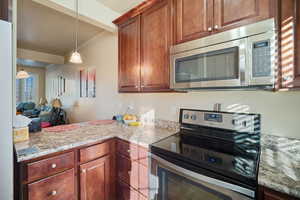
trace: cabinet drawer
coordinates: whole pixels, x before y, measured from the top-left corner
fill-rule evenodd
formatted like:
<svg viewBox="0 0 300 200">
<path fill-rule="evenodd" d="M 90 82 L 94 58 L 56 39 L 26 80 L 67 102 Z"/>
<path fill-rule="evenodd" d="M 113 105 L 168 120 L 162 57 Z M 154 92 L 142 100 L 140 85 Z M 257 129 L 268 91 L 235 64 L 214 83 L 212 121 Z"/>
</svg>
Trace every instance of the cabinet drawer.
<svg viewBox="0 0 300 200">
<path fill-rule="evenodd" d="M 75 196 L 75 184 L 74 169 L 72 169 L 67 171 L 51 177 L 32 183 L 28 185 L 28 200 L 59 200 L 63 199 L 67 200 L 73 200 Z"/>
<path fill-rule="evenodd" d="M 93 160 L 97 158 L 99 158 L 110 153 L 111 141 L 107 141 L 109 142 L 106 142 L 92 146 L 84 148 L 80 150 L 80 161 L 81 163 L 86 162 Z"/>
<path fill-rule="evenodd" d="M 31 182 L 48 176 L 53 175 L 59 172 L 61 172 L 65 170 L 70 169 L 74 167 L 74 152 L 64 154 L 60 155 L 50 158 L 28 164 L 27 167 L 27 181 Z"/>
<path fill-rule="evenodd" d="M 138 173 L 139 167 L 139 163 L 136 161 L 129 160 L 129 159 L 122 155 L 118 155 L 117 163 L 118 173 L 118 178 L 122 180 L 122 181 L 136 189 L 138 189 L 139 185 L 139 171 Z"/>
<path fill-rule="evenodd" d="M 138 158 L 138 146 L 121 140 L 118 140 L 117 145 L 117 151 L 121 154 L 133 160 L 139 159 Z"/>
<path fill-rule="evenodd" d="M 141 195 L 138 192 L 131 188 L 126 184 L 120 181 L 119 182 L 117 185 L 117 189 L 118 195 L 117 193 L 118 200 L 139 200 Z"/>
</svg>

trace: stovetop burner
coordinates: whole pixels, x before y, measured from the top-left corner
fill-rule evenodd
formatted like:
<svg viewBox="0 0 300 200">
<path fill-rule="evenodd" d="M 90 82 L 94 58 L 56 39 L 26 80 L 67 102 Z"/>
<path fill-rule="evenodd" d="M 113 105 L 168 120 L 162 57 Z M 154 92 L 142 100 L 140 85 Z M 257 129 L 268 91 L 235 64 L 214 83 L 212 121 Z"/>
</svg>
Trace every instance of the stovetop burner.
<svg viewBox="0 0 300 200">
<path fill-rule="evenodd" d="M 187 119 L 187 112 L 183 112 L 186 110 L 181 110 L 181 114 L 180 121 L 182 125 L 180 132 L 176 134 L 151 145 L 151 151 L 152 153 L 176 159 L 179 162 L 186 162 L 198 167 L 211 171 L 247 184 L 253 185 L 257 185 L 257 177 L 260 149 L 260 128 L 258 125 L 260 121 L 259 115 L 248 114 L 238 115 L 238 118 L 247 121 L 237 121 L 236 114 L 234 113 L 212 113 L 215 115 L 222 115 L 217 118 L 219 122 L 207 123 L 201 117 L 207 113 L 212 114 L 210 111 L 189 111 L 188 115 L 193 117 Z M 226 124 L 225 121 L 230 121 L 230 124 Z M 224 127 L 229 127 L 232 129 L 225 129 Z M 199 121 L 194 120 L 192 119 L 199 119 Z"/>
</svg>

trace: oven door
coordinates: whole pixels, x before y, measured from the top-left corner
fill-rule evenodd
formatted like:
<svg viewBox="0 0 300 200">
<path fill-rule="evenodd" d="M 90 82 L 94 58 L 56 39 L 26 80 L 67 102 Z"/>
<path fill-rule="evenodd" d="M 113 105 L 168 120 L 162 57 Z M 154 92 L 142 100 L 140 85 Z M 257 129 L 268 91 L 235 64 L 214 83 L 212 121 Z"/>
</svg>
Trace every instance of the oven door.
<svg viewBox="0 0 300 200">
<path fill-rule="evenodd" d="M 216 88 L 239 87 L 247 85 L 247 81 L 245 75 L 246 67 L 246 39 L 242 39 L 233 41 L 210 46 L 183 52 L 171 55 L 171 87 L 175 89 L 204 88 Z"/>
<path fill-rule="evenodd" d="M 151 157 L 150 189 L 150 200 L 181 200 L 185 199 L 194 200 L 255 200 L 255 191 L 225 182 L 203 175 L 190 171 L 175 165 L 157 156 L 152 154 Z"/>
</svg>

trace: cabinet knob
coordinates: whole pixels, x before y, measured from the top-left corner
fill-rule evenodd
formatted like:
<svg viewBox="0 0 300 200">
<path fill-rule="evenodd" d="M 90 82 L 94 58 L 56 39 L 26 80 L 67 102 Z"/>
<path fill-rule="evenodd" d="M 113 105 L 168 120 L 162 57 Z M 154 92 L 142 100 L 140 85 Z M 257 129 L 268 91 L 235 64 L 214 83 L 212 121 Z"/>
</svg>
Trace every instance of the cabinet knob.
<svg viewBox="0 0 300 200">
<path fill-rule="evenodd" d="M 57 166 L 56 164 L 52 164 L 51 166 L 54 170 Z"/>
<path fill-rule="evenodd" d="M 82 173 L 86 173 L 86 169 L 82 169 L 81 171 Z"/>
<path fill-rule="evenodd" d="M 132 150 L 127 150 L 128 153 L 132 152 L 130 151 Z"/>
<path fill-rule="evenodd" d="M 128 175 L 131 175 L 131 172 L 129 170 Z"/>
<path fill-rule="evenodd" d="M 208 31 L 211 32 L 212 31 L 212 27 L 208 27 Z"/>
<path fill-rule="evenodd" d="M 136 85 L 135 88 L 138 88 L 138 85 Z"/>
<path fill-rule="evenodd" d="M 217 26 L 216 24 L 214 27 L 215 30 L 218 30 L 219 28 L 218 24 Z"/>
<path fill-rule="evenodd" d="M 57 195 L 57 191 L 55 190 L 54 189 L 51 193 L 52 197 L 53 196 Z"/>
</svg>

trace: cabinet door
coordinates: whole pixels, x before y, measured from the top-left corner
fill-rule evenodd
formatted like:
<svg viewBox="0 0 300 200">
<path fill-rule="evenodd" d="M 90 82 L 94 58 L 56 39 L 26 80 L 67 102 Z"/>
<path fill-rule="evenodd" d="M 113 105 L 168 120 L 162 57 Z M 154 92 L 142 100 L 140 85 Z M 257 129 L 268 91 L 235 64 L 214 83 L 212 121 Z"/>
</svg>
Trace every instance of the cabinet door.
<svg viewBox="0 0 300 200">
<path fill-rule="evenodd" d="M 273 13 L 275 4 L 273 0 L 273 6 L 271 0 L 214 0 L 214 31 L 221 31 L 226 30 L 255 22 L 272 17 L 275 14 Z"/>
<path fill-rule="evenodd" d="M 110 159 L 110 155 L 104 157 L 94 161 L 84 164 L 80 166 L 80 194 L 81 200 L 110 200 L 110 179 Z"/>
<path fill-rule="evenodd" d="M 130 160 L 124 156 L 122 155 L 118 155 L 117 160 L 117 166 L 118 172 L 117 172 L 119 180 L 121 180 L 125 183 L 129 185 L 135 189 L 138 189 L 139 185 L 139 164 L 138 162 L 134 160 Z"/>
<path fill-rule="evenodd" d="M 169 51 L 171 40 L 171 26 L 170 5 L 169 1 L 165 0 L 157 4 L 142 14 L 141 19 L 141 91 L 160 91 L 169 90 Z"/>
<path fill-rule="evenodd" d="M 134 18 L 119 26 L 119 92 L 134 92 L 140 90 L 140 17 L 138 16 Z"/>
<path fill-rule="evenodd" d="M 173 7 L 175 15 L 174 24 L 175 39 L 177 44 L 209 35 L 212 30 L 213 20 L 213 0 L 173 0 Z"/>
</svg>

